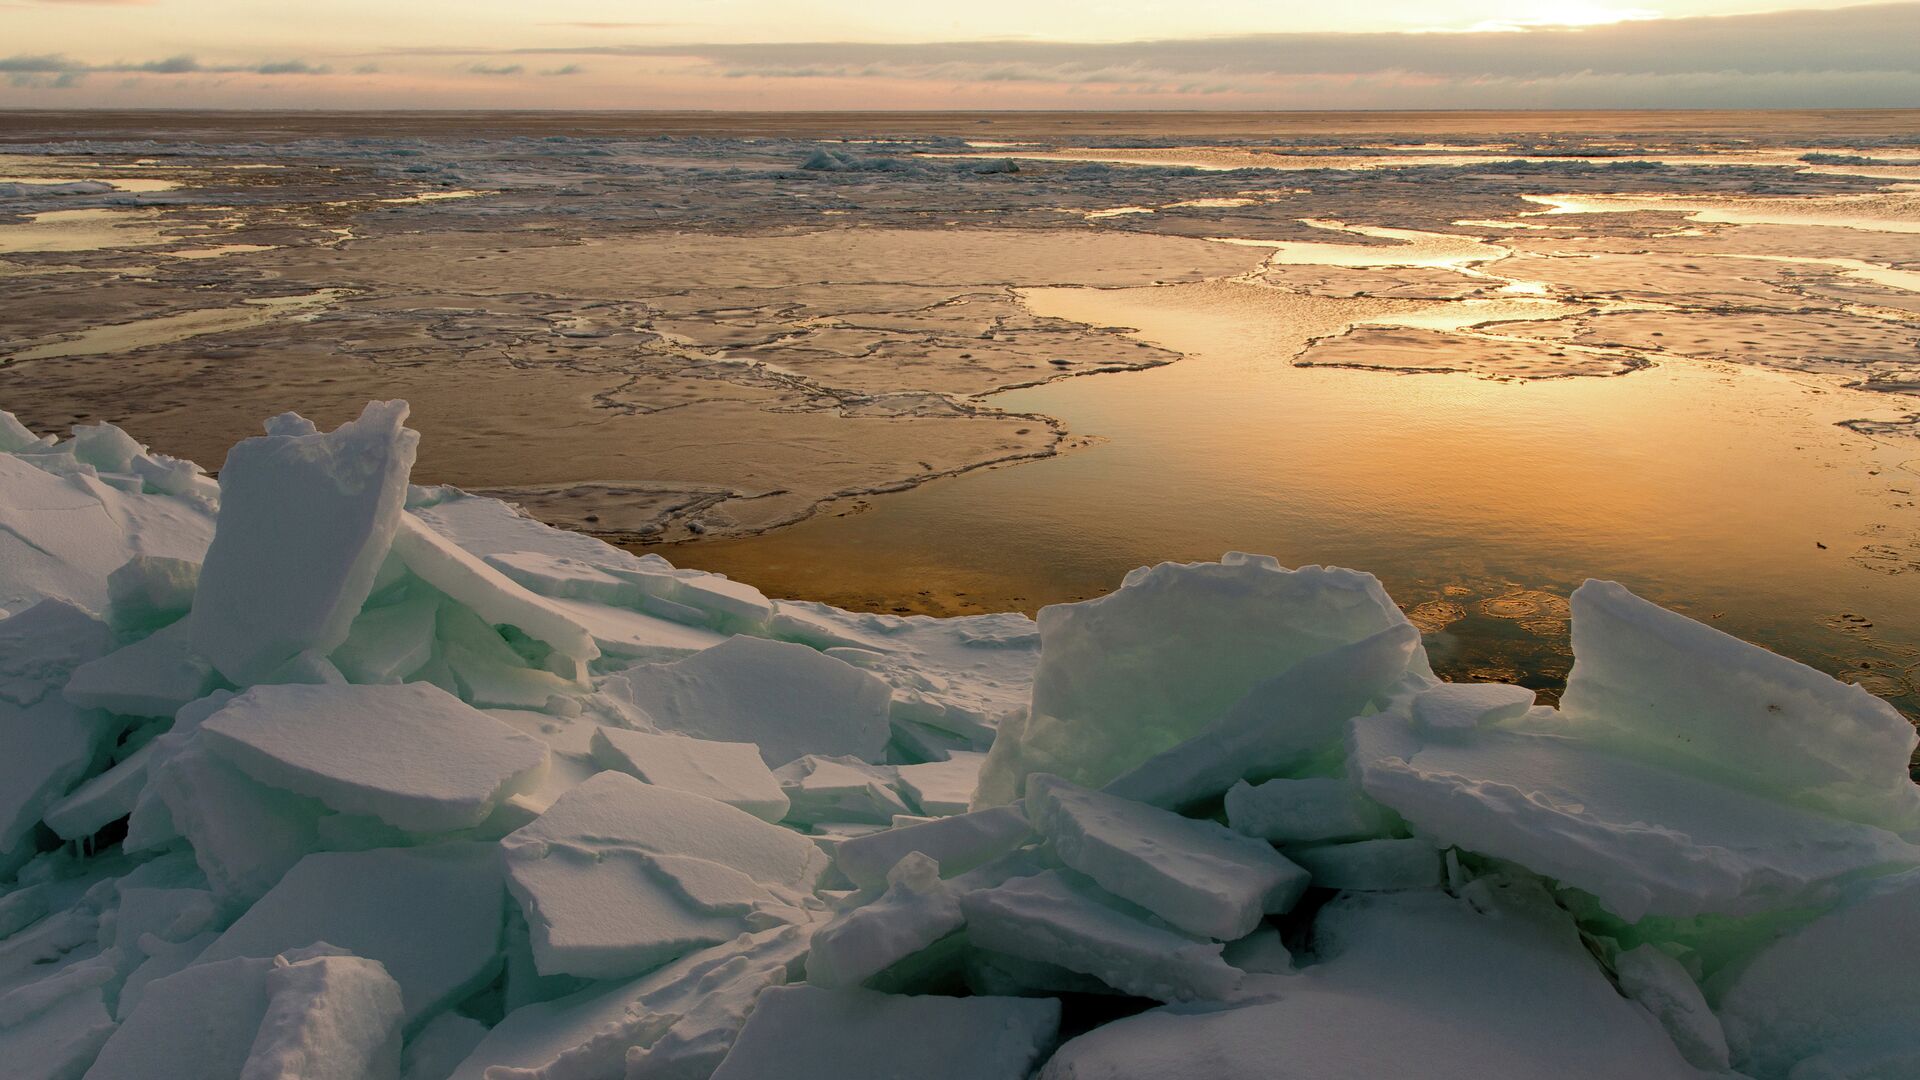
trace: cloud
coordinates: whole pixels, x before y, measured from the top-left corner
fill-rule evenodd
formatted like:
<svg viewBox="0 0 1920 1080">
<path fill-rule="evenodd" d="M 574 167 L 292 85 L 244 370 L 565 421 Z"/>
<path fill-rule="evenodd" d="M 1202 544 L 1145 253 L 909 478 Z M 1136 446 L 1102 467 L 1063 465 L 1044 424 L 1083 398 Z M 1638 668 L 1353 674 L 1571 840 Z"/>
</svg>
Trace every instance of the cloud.
<svg viewBox="0 0 1920 1080">
<path fill-rule="evenodd" d="M 547 22 L 539 25 L 596 30 L 656 29 L 670 27 L 677 24 L 658 22 L 592 21 L 570 21 L 566 22 Z"/>
<path fill-rule="evenodd" d="M 331 73 L 330 67 L 310 64 L 303 60 L 293 59 L 242 65 L 205 65 L 189 54 L 144 61 L 90 64 L 59 54 L 22 54 L 0 58 L 0 75 L 6 76 L 9 85 L 26 88 L 68 88 L 78 85 L 87 75 L 95 73 L 114 73 L 169 76 L 197 74 L 324 75 Z"/>
<path fill-rule="evenodd" d="M 524 72 L 524 66 L 520 64 L 492 65 L 482 62 L 477 62 L 468 66 L 466 70 L 475 74 L 491 76 L 509 76 L 518 75 Z"/>
<path fill-rule="evenodd" d="M 1627 22 L 1595 27 L 1540 27 L 1452 33 L 1290 33 L 1116 43 L 988 41 L 882 44 L 833 42 L 601 47 L 577 51 L 698 59 L 736 77 L 901 77 L 964 81 L 1147 82 L 1182 76 L 1244 77 L 1367 75 L 1387 72 L 1442 78 L 1555 78 L 1576 75 L 1676 75 L 1702 73 L 1779 74 L 1819 71 L 1920 71 L 1920 2 L 1827 10 Z"/>
<path fill-rule="evenodd" d="M 569 76 L 583 74 L 586 70 L 582 65 L 575 63 L 570 63 L 556 68 L 540 70 L 539 74 L 543 76 Z"/>
</svg>

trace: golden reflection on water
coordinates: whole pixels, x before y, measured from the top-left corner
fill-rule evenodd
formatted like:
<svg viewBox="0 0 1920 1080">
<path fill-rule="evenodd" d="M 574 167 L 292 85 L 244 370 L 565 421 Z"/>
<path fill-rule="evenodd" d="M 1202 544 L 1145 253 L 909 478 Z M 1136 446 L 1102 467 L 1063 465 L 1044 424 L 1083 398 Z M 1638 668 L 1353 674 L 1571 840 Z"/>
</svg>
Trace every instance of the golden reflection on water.
<svg viewBox="0 0 1920 1080">
<path fill-rule="evenodd" d="M 1829 670 L 1850 669 L 1864 656 L 1908 708 L 1920 657 L 1830 628 L 1839 612 L 1872 624 L 1876 641 L 1920 642 L 1920 571 L 1880 573 L 1855 557 L 1876 538 L 1920 552 L 1912 491 L 1920 491 L 1920 446 L 1875 441 L 1833 425 L 1841 419 L 1889 413 L 1887 398 L 1770 370 L 1678 361 L 1622 377 L 1503 382 L 1459 374 L 1398 375 L 1291 365 L 1308 340 L 1362 321 L 1416 319 L 1432 302 L 1311 297 L 1239 281 L 1137 289 L 1036 288 L 1023 295 L 1036 314 L 1135 329 L 1138 337 L 1187 354 L 1181 363 L 1148 371 L 1071 380 L 995 396 L 998 408 L 1051 414 L 1101 442 L 1057 458 L 933 483 L 850 514 L 846 506 L 771 536 L 678 547 L 665 552 L 675 562 L 729 573 L 776 593 L 874 608 L 946 612 L 1024 608 L 1108 592 L 1132 566 L 1169 559 L 1209 559 L 1233 548 L 1275 554 L 1286 564 L 1333 563 L 1375 571 L 1407 608 L 1423 608 L 1441 666 L 1498 676 L 1564 672 L 1564 617 L 1550 603 L 1589 576 L 1615 578 L 1650 597 Z"/>
</svg>

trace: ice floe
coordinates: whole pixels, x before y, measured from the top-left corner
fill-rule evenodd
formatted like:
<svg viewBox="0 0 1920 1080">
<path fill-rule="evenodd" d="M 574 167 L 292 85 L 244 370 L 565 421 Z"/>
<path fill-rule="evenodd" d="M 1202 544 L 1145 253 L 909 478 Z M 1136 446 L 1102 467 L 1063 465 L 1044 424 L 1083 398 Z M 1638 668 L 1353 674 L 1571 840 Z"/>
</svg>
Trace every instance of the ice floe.
<svg viewBox="0 0 1920 1080">
<path fill-rule="evenodd" d="M 543 526 L 499 502 L 406 483 L 414 446 L 402 403 L 382 403 L 330 433 L 288 413 L 234 452 L 218 483 L 102 425 L 56 440 L 0 423 L 0 789 L 0 1071 L 23 1077 L 389 1077 L 410 1080 L 722 1080 L 851 1075 L 1077 1080 L 1181 1076 L 1688 1077 L 1885 1080 L 1919 1069 L 1920 795 L 1908 775 L 1914 728 L 1878 698 L 1596 581 L 1572 597 L 1574 671 L 1557 708 L 1520 686 L 1439 682 L 1415 629 L 1369 575 L 1245 556 L 1136 571 L 1112 596 L 1022 616 L 898 619 L 785 600 Z"/>
</svg>

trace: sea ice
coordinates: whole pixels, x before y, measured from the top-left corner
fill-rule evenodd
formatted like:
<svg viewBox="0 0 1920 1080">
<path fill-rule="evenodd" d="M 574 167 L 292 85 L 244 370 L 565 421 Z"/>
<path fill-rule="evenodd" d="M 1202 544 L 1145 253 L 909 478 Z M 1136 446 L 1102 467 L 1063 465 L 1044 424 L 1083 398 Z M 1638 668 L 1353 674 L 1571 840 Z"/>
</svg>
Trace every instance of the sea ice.
<svg viewBox="0 0 1920 1080">
<path fill-rule="evenodd" d="M 1425 665 L 1417 630 L 1404 622 L 1367 637 L 1305 659 L 1282 674 L 1257 685 L 1200 734 L 1154 756 L 1108 783 L 1103 790 L 1119 797 L 1173 809 L 1210 801 L 1244 779 L 1264 779 L 1298 768 L 1326 754 L 1343 740 L 1350 719 L 1368 710 L 1406 679 L 1410 667 Z"/>
<path fill-rule="evenodd" d="M 1183 817 L 1166 810 L 1091 791 L 1044 773 L 1030 774 L 1025 803 L 1029 816 L 1063 863 L 1089 877 L 1104 889 L 1151 912 L 1188 934 L 1222 941 L 1238 939 L 1251 931 L 1266 914 L 1289 911 L 1308 885 L 1308 874 L 1264 842 L 1241 835 L 1214 822 Z"/>
<path fill-rule="evenodd" d="M 778 768 L 806 754 L 851 755 L 867 761 L 882 760 L 889 735 L 887 710 L 891 692 L 885 683 L 858 669 L 801 645 L 740 636 L 675 662 L 638 665 L 604 681 L 600 692 L 632 706 L 655 728 L 709 739 L 755 743 L 768 766 Z"/>
<path fill-rule="evenodd" d="M 857 986 L 896 962 L 923 950 L 962 926 L 964 921 L 955 893 L 941 877 L 941 867 L 934 860 L 916 852 L 903 857 L 887 876 L 887 889 L 877 900 L 846 912 L 814 933 L 807 964 L 807 982 L 829 988 Z"/>
<path fill-rule="evenodd" d="M 827 1080 L 842 1077 L 912 1077 L 918 1080 L 1023 1080 L 1054 1044 L 1060 1021 L 1060 1003 L 1049 999 L 977 997 L 899 996 L 858 989 L 826 989 L 814 986 L 773 987 L 763 992 L 729 1054 L 712 1076 L 712 1080 L 759 1080 L 776 1076 L 802 1080 Z"/>
<path fill-rule="evenodd" d="M 638 1080 L 676 1080 L 709 1076 L 723 1058 L 763 989 L 788 983 L 804 962 L 809 938 L 806 926 L 783 926 L 730 940 L 684 957 L 656 971 L 624 983 L 597 984 L 553 1001 L 530 1004 L 512 1011 L 482 1039 L 446 1080 L 592 1080 L 622 1076 Z"/>
<path fill-rule="evenodd" d="M 1620 918 L 1634 922 L 1647 915 L 1751 914 L 1814 899 L 1824 886 L 1869 869 L 1920 864 L 1920 849 L 1883 830 L 1806 811 L 1645 762 L 1576 737 L 1579 730 L 1556 718 L 1428 737 L 1404 715 L 1388 712 L 1354 721 L 1354 754 L 1366 792 L 1439 843 L 1502 858 L 1591 893 Z"/>
<path fill-rule="evenodd" d="M 1520 718 L 1536 701 L 1536 693 L 1524 687 L 1497 683 L 1446 683 L 1421 692 L 1412 701 L 1412 716 L 1417 724 L 1433 730 L 1466 730 Z"/>
<path fill-rule="evenodd" d="M 433 833 L 473 827 L 483 821 L 505 795 L 548 763 L 546 746 L 427 683 L 398 686 L 259 686 L 233 699 L 200 726 L 200 740 L 259 782 L 315 798 L 341 813 L 370 815 L 407 832 Z"/>
<path fill-rule="evenodd" d="M 322 942 L 314 947 L 267 957 L 241 957 L 191 967 L 155 982 L 100 1052 L 87 1076 L 100 1080 L 196 1080 L 231 1076 L 241 1080 L 396 1080 L 399 1075 L 401 1007 L 399 989 L 378 963 L 337 952 Z"/>
<path fill-rule="evenodd" d="M 1290 977 L 1278 997 L 1222 1009 L 1161 1008 L 1100 1027 L 1065 1044 L 1040 1073 L 1041 1080 L 1153 1080 L 1190 1074 L 1194 1061 L 1204 1062 L 1207 1076 L 1417 1076 L 1427 1080 L 1485 1080 L 1490 1077 L 1608 1080 L 1698 1079 L 1651 1016 L 1618 995 L 1586 952 L 1570 920 L 1543 896 L 1483 898 L 1486 913 L 1435 891 L 1352 895 L 1329 904 L 1316 918 L 1315 943 L 1321 961 Z"/>
<path fill-rule="evenodd" d="M 928 816 L 945 816 L 967 812 L 986 754 L 954 750 L 946 760 L 901 766 L 898 771 L 904 793 Z"/>
<path fill-rule="evenodd" d="M 1621 991 L 1658 1019 L 1688 1062 L 1702 1069 L 1723 1073 L 1729 1069 L 1730 1055 L 1722 1025 L 1710 1008 L 1696 982 L 1681 963 L 1655 945 L 1648 944 L 1618 953 L 1613 966 Z"/>
<path fill-rule="evenodd" d="M 538 971 L 607 979 L 636 975 L 698 948 L 726 941 L 757 923 L 804 921 L 801 913 L 826 866 L 826 858 L 809 839 L 704 796 L 648 784 L 620 772 L 602 772 L 562 795 L 545 814 L 502 840 L 511 889 L 527 920 Z"/>
<path fill-rule="evenodd" d="M 1388 891 L 1433 888 L 1442 884 L 1442 857 L 1431 841 L 1417 838 L 1385 838 L 1342 843 L 1287 848 L 1287 855 L 1311 874 L 1313 885 L 1323 888 L 1360 891 Z"/>
<path fill-rule="evenodd" d="M 1920 1061 L 1920 1001 L 1913 992 L 1920 959 L 1920 870 L 1855 885 L 1838 908 L 1769 946 L 1709 983 L 1737 1070 L 1765 1080 L 1791 1076 L 1794 1080 L 1848 1076 L 1876 1080 L 1908 1076 Z"/>
<path fill-rule="evenodd" d="M 525 589 L 409 512 L 401 515 L 392 539 L 392 550 L 410 572 L 490 624 L 512 626 L 551 647 L 559 655 L 584 661 L 600 655 L 591 634 L 552 602 Z"/>
<path fill-rule="evenodd" d="M 1021 805 L 987 809 L 841 840 L 835 851 L 835 865 L 858 887 L 879 887 L 902 858 L 916 852 L 935 860 L 944 876 L 952 876 L 974 869 L 1017 848 L 1033 837 L 1033 829 Z"/>
<path fill-rule="evenodd" d="M 499 970 L 505 896 L 497 854 L 491 845 L 462 842 L 415 848 L 318 853 L 307 856 L 204 951 L 198 964 L 244 957 L 266 957 L 322 941 L 382 964 L 400 988 L 409 1030 L 487 984 Z"/>
<path fill-rule="evenodd" d="M 109 645 L 108 627 L 77 607 L 50 599 L 0 622 L 0 745 L 6 749 L 0 755 L 0 874 L 8 874 L 33 854 L 32 833 L 43 814 L 91 771 L 123 724 L 97 710 L 77 708 L 57 692 L 74 670 L 105 652 Z"/>
<path fill-rule="evenodd" d="M 1920 837 L 1920 787 L 1911 782 L 1907 767 L 1920 735 L 1896 709 L 1862 689 L 1640 599 L 1615 582 L 1588 581 L 1571 596 L 1575 663 L 1559 708 L 1566 722 L 1594 742 L 1604 742 L 1680 772 L 1702 776 L 1768 799 Z"/>
<path fill-rule="evenodd" d="M 1048 607 L 1040 612 L 1041 660 L 1035 676 L 1031 707 L 1024 720 L 1002 726 L 981 776 L 980 805 L 1005 804 L 1020 796 L 1026 775 L 1045 771 L 1087 786 L 1101 786 L 1153 757 L 1205 732 L 1276 676 L 1315 655 L 1409 624 L 1372 575 L 1315 566 L 1284 570 L 1273 558 L 1232 553 L 1217 563 L 1163 564 L 1130 572 L 1118 591 L 1094 600 Z M 1407 659 L 1416 672 L 1427 667 L 1422 656 Z"/>
<path fill-rule="evenodd" d="M 788 813 L 789 800 L 754 744 L 710 741 L 677 735 L 663 735 L 601 727 L 592 736 L 592 757 L 602 768 L 619 770 L 649 783 L 691 792 L 731 805 L 768 822 L 778 822 Z"/>
<path fill-rule="evenodd" d="M 1344 778 L 1276 779 L 1256 785 L 1241 781 L 1228 790 L 1224 804 L 1229 825 L 1242 834 L 1278 842 L 1307 843 L 1380 837 L 1389 834 L 1395 825 L 1393 814 L 1361 792 L 1357 785 Z"/>
<path fill-rule="evenodd" d="M 1105 893 L 1092 883 L 1069 872 L 1047 871 L 1038 875 L 1014 878 L 994 888 L 969 892 L 960 898 L 970 942 L 976 946 L 1089 974 L 1123 992 L 1165 1001 L 1219 999 L 1237 988 L 1242 973 L 1221 960 L 1221 945 L 1194 938 L 1160 923 L 1147 911 Z"/>
<path fill-rule="evenodd" d="M 192 612 L 192 645 L 230 680 L 243 687 L 263 680 L 304 651 L 326 654 L 344 641 L 399 527 L 418 435 L 403 426 L 408 411 L 404 401 L 369 404 L 360 417 L 327 434 L 271 435 L 245 440 L 233 448 L 222 470 L 219 523 L 201 570 Z"/>
<path fill-rule="evenodd" d="M 213 690 L 219 678 L 207 661 L 192 650 L 188 624 L 179 621 L 77 668 L 63 690 L 68 700 L 84 708 L 97 708 L 127 716 L 172 717 L 180 708 Z"/>
<path fill-rule="evenodd" d="M 109 620 L 117 631 L 152 630 L 170 623 L 188 613 L 192 605 L 200 571 L 199 562 L 156 556 L 136 556 L 111 573 L 107 579 Z"/>
<path fill-rule="evenodd" d="M 869 764 L 852 756 L 834 757 L 808 754 L 779 767 L 775 773 L 790 804 L 785 820 L 798 826 L 825 823 L 888 825 L 896 816 L 912 813 L 895 788 L 899 778 L 896 767 Z"/>
</svg>

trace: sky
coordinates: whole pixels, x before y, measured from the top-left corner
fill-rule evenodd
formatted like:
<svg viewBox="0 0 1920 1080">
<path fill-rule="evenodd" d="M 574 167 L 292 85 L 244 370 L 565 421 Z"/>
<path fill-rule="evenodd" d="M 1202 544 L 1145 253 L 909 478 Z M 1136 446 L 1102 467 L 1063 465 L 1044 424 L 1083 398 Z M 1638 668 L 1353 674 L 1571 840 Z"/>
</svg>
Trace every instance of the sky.
<svg viewBox="0 0 1920 1080">
<path fill-rule="evenodd" d="M 1838 0 L 1381 0 L 1343 4 L 1297 0 L 696 0 L 331 0 L 0 0 L 0 108 L 1004 109 L 1009 108 L 1167 109 L 1920 107 L 1920 2 L 1860 6 Z"/>
</svg>

